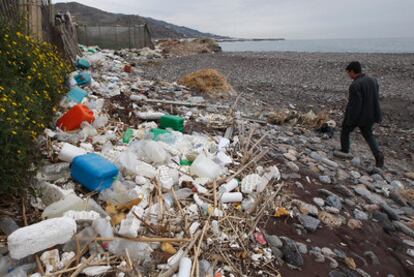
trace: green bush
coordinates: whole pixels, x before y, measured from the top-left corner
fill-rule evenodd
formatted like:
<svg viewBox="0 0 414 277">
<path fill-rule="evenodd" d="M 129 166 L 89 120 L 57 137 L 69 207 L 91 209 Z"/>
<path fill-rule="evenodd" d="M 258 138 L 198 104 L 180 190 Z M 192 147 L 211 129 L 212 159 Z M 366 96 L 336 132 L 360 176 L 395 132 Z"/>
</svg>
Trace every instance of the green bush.
<svg viewBox="0 0 414 277">
<path fill-rule="evenodd" d="M 30 185 L 34 172 L 33 168 L 36 164 L 38 150 L 35 146 L 35 140 L 42 131 L 51 121 L 61 97 L 67 90 L 64 83 L 69 70 L 68 63 L 60 57 L 54 46 L 47 43 L 37 41 L 28 36 L 19 28 L 0 21 L 0 193 L 14 193 Z"/>
</svg>

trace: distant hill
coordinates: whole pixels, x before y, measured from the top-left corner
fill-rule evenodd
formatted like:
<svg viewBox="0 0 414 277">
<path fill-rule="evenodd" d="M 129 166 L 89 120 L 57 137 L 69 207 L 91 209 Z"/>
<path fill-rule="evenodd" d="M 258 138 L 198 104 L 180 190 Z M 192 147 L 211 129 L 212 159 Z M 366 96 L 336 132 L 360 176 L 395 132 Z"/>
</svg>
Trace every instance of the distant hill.
<svg viewBox="0 0 414 277">
<path fill-rule="evenodd" d="M 69 11 L 78 24 L 91 25 L 112 26 L 116 25 L 121 26 L 148 24 L 153 38 L 155 39 L 168 38 L 196 38 L 205 37 L 221 39 L 226 38 L 226 37 L 216 35 L 208 33 L 204 33 L 196 30 L 181 26 L 179 26 L 156 19 L 144 17 L 137 15 L 115 14 L 75 2 L 71 2 L 67 3 L 55 3 L 55 12 L 63 11 L 64 12 Z"/>
</svg>

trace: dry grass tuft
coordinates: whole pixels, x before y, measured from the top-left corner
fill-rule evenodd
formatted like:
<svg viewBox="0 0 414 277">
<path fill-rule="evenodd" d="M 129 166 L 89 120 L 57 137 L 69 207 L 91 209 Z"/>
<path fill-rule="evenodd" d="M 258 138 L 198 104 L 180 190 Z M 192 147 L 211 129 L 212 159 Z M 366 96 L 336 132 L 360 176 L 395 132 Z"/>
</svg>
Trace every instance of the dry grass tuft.
<svg viewBox="0 0 414 277">
<path fill-rule="evenodd" d="M 232 90 L 231 85 L 227 81 L 225 77 L 215 69 L 201 69 L 201 70 L 194 72 L 184 76 L 178 80 L 178 83 L 187 87 L 193 90 L 213 95 L 225 94 L 229 94 Z"/>
</svg>

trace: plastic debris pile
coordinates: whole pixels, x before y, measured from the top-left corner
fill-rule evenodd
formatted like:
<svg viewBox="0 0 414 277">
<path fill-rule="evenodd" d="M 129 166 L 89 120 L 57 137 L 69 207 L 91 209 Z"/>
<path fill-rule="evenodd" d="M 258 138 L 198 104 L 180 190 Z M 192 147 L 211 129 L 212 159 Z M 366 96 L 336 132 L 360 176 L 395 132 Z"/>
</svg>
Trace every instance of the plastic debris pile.
<svg viewBox="0 0 414 277">
<path fill-rule="evenodd" d="M 272 251 L 257 238 L 257 226 L 271 200 L 263 201 L 264 195 L 275 196 L 280 187 L 275 185 L 280 179 L 279 169 L 273 165 L 260 166 L 260 160 L 267 152 L 252 137 L 242 139 L 232 134 L 233 127 L 237 125 L 237 115 L 231 111 L 218 116 L 217 111 L 220 107 L 204 105 L 204 99 L 175 84 L 157 84 L 140 78 L 140 70 L 112 51 L 85 48 L 85 58 L 77 60 L 77 71 L 70 75 L 70 91 L 61 104 L 61 111 L 57 113 L 56 128 L 46 129 L 40 140 L 43 144 L 42 154 L 49 160 L 38 172 L 35 196 L 31 201 L 33 207 L 41 213 L 42 221 L 20 228 L 14 223 L 7 235 L 8 254 L 0 259 L 0 275 L 17 276 L 34 272 L 31 276 L 75 276 L 79 274 L 93 277 L 113 272 L 116 276 L 171 276 L 177 272 L 180 276 L 222 276 L 230 274 L 243 275 L 260 270 L 275 277 L 278 273 L 272 263 Z M 185 130 L 196 121 L 210 127 L 191 132 Z M 179 99 L 184 103 L 167 103 Z M 125 114 L 126 105 L 130 108 Z"/>
</svg>

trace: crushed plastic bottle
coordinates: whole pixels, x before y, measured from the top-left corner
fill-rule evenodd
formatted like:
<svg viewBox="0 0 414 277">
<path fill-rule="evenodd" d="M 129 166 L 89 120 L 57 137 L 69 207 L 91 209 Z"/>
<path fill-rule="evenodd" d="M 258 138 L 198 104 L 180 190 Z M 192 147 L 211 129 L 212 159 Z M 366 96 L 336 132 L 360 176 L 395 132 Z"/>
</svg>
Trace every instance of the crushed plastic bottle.
<svg viewBox="0 0 414 277">
<path fill-rule="evenodd" d="M 79 247 L 81 251 L 83 249 L 89 244 L 94 241 L 97 236 L 97 234 L 93 227 L 88 226 L 81 231 L 77 233 L 75 237 L 70 241 L 66 244 L 64 245 L 63 250 L 66 252 L 77 251 L 77 246 L 79 243 Z"/>
<path fill-rule="evenodd" d="M 113 236 L 113 231 L 112 226 L 108 220 L 109 219 L 103 218 L 99 218 L 95 220 L 94 220 L 92 224 L 92 226 L 97 233 L 102 237 L 107 238 L 112 238 Z"/>
<path fill-rule="evenodd" d="M 220 175 L 222 171 L 221 167 L 213 161 L 205 156 L 204 154 L 200 154 L 194 161 L 190 168 L 190 172 L 195 175 L 199 177 L 210 178 L 208 179 L 213 180 L 220 176 Z"/>
</svg>

